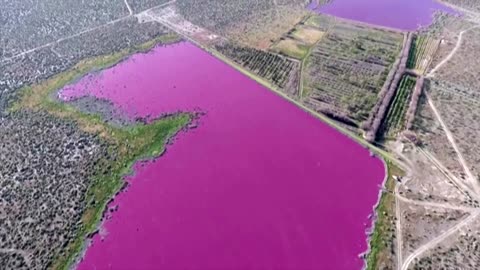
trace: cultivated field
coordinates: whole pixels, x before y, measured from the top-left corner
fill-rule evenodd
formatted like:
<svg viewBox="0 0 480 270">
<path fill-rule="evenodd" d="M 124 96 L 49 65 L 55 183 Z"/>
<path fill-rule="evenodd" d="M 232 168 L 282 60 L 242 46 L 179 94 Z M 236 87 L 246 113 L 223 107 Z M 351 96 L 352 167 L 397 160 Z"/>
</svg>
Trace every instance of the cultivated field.
<svg viewBox="0 0 480 270">
<path fill-rule="evenodd" d="M 392 101 L 380 130 L 380 135 L 386 138 L 395 138 L 405 127 L 405 118 L 408 107 L 408 104 L 415 86 L 416 80 L 414 77 L 408 75 L 404 75 L 401 80 L 397 88 L 395 96 Z"/>
<path fill-rule="evenodd" d="M 337 19 L 335 17 L 327 15 L 318 14 L 310 16 L 306 19 L 304 23 L 305 25 L 314 27 L 320 30 L 321 31 L 325 32 L 332 28 L 336 23 Z"/>
<path fill-rule="evenodd" d="M 296 59 L 303 60 L 308 54 L 310 50 L 325 34 L 325 30 L 321 27 L 314 24 L 305 23 L 312 20 L 312 18 L 321 17 L 319 16 L 311 16 L 296 25 L 282 36 L 279 40 L 272 44 L 270 50 Z"/>
<path fill-rule="evenodd" d="M 369 28 L 362 26 L 338 22 L 331 29 L 312 50 L 305 63 L 303 99 L 306 104 L 318 111 L 335 116 L 343 121 L 357 126 L 369 116 L 370 112 L 377 100 L 377 96 L 384 83 L 393 63 L 398 55 L 402 46 L 403 35 L 395 32 Z"/>
<path fill-rule="evenodd" d="M 437 50 L 439 45 L 439 41 L 435 39 L 428 35 L 418 35 L 414 37 L 408 60 L 407 64 L 407 68 L 414 70 L 417 74 L 424 74 L 427 68 L 432 61 L 433 57 Z"/>
<path fill-rule="evenodd" d="M 300 63 L 279 55 L 264 51 L 252 48 L 238 46 L 232 43 L 224 43 L 216 46 L 215 48 L 220 52 L 248 70 L 272 83 L 276 87 L 287 93 L 293 97 L 297 94 Z"/>
<path fill-rule="evenodd" d="M 281 38 L 283 39 L 280 40 L 275 44 L 271 47 L 271 51 L 293 58 L 298 59 L 302 59 L 307 55 L 309 48 L 308 46 L 294 39 L 289 38 L 285 39 Z"/>
</svg>

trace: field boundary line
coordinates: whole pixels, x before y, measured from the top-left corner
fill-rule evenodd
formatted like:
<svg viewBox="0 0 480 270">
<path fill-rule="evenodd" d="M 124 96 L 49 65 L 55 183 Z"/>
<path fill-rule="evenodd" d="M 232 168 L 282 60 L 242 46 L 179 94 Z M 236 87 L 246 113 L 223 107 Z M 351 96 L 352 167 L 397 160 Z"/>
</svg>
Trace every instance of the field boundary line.
<svg viewBox="0 0 480 270">
<path fill-rule="evenodd" d="M 304 84 L 303 76 L 304 74 L 305 64 L 307 60 L 310 56 L 312 52 L 315 48 L 323 39 L 327 37 L 327 36 L 332 30 L 336 25 L 338 21 L 337 17 L 333 17 L 333 23 L 329 27 L 324 33 L 322 37 L 318 40 L 308 49 L 307 53 L 303 59 L 301 60 L 300 73 L 299 91 L 298 95 L 301 101 L 302 98 L 303 100 Z"/>
</svg>

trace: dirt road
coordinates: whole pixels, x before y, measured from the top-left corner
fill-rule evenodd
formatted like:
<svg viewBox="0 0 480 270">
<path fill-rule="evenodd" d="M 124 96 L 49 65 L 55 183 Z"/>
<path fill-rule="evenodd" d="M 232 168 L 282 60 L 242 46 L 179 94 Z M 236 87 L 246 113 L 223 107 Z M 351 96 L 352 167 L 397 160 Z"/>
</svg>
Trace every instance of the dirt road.
<svg viewBox="0 0 480 270">
<path fill-rule="evenodd" d="M 473 29 L 480 27 L 480 25 L 477 25 L 467 29 L 460 32 L 459 35 L 457 42 L 454 48 L 446 58 L 445 58 L 427 74 L 427 77 L 433 77 L 435 72 L 439 69 L 451 59 L 456 53 L 460 47 L 462 43 L 464 33 L 465 33 Z"/>
<path fill-rule="evenodd" d="M 407 257 L 403 263 L 401 270 L 408 270 L 408 268 L 413 260 L 422 254 L 426 251 L 432 248 L 441 242 L 449 236 L 456 232 L 464 226 L 479 216 L 480 212 L 480 210 L 477 210 L 477 211 L 459 223 L 449 229 L 432 240 L 427 243 L 426 243 L 420 247 Z"/>
</svg>

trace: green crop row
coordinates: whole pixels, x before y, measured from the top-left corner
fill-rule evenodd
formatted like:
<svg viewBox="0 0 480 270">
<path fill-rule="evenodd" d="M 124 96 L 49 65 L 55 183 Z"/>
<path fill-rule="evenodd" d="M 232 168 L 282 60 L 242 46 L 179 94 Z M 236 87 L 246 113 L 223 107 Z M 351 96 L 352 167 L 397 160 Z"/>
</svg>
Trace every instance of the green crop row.
<svg viewBox="0 0 480 270">
<path fill-rule="evenodd" d="M 391 104 L 385 121 L 383 124 L 382 133 L 387 137 L 394 135 L 398 132 L 403 128 L 404 119 L 410 97 L 413 89 L 415 85 L 416 79 L 413 77 L 406 75 L 402 79 L 397 89 L 397 92 Z"/>
<path fill-rule="evenodd" d="M 432 46 L 434 42 L 430 37 L 426 36 L 416 36 L 412 45 L 411 49 L 409 53 L 409 57 L 407 63 L 407 68 L 412 69 L 420 69 L 422 64 L 422 60 L 424 60 L 429 53 Z"/>
<path fill-rule="evenodd" d="M 295 66 L 294 62 L 284 57 L 274 54 L 255 49 L 242 47 L 231 44 L 217 45 L 216 49 L 223 54 L 252 72 L 264 78 L 273 83 L 280 88 L 284 88 L 292 71 L 294 70 Z"/>
</svg>

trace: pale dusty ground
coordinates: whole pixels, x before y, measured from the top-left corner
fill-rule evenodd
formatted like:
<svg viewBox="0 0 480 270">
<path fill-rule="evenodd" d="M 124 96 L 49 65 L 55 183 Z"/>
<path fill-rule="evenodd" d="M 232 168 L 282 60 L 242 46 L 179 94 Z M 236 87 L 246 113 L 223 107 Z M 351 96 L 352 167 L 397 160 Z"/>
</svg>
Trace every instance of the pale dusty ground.
<svg viewBox="0 0 480 270">
<path fill-rule="evenodd" d="M 430 29 L 424 31 L 442 40 L 427 73 L 428 82 L 424 88 L 425 93 L 420 100 L 413 131 L 419 142 L 415 145 L 400 138 L 394 143 L 390 143 L 386 146 L 405 161 L 407 176 L 396 186 L 398 227 L 397 240 L 399 244 L 396 256 L 398 261 L 399 269 L 480 269 L 479 249 L 480 199 L 479 185 L 480 153 L 480 91 L 478 87 L 480 75 L 480 29 L 473 13 L 463 18 L 444 18 Z"/>
<path fill-rule="evenodd" d="M 403 243 L 402 250 L 403 254 L 408 256 L 410 254 L 419 247 L 425 244 L 433 237 L 440 234 L 468 215 L 468 211 L 456 210 L 452 210 L 444 208 L 410 204 L 412 203 L 400 202 L 401 210 L 402 208 L 401 216 L 401 220 L 403 235 Z"/>
<path fill-rule="evenodd" d="M 152 9 L 137 15 L 138 19 L 142 22 L 155 21 L 160 23 L 166 26 L 174 31 L 192 39 L 200 43 L 205 45 L 209 45 L 217 43 L 224 39 L 218 35 L 206 29 L 192 23 L 181 16 L 173 5 L 169 5 L 169 6 Z"/>
<path fill-rule="evenodd" d="M 480 269 L 480 230 L 478 218 L 468 225 L 461 228 L 459 230 L 448 237 L 436 246 L 426 252 L 412 263 L 412 267 L 410 269 L 462 269 Z"/>
</svg>

